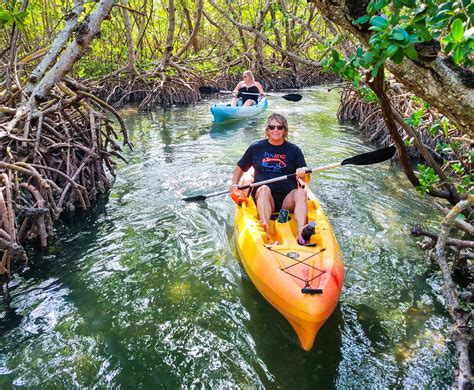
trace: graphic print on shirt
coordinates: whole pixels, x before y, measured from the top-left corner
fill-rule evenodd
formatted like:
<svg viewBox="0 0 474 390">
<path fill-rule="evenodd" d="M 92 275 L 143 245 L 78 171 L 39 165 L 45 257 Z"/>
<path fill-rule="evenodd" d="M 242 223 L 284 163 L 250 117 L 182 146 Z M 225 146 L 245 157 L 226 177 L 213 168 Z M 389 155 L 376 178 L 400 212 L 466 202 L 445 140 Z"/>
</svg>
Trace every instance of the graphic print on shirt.
<svg viewBox="0 0 474 390">
<path fill-rule="evenodd" d="M 265 152 L 261 164 L 263 172 L 268 172 L 281 173 L 283 168 L 287 165 L 285 161 L 287 156 L 284 154 L 280 154 L 274 153 L 276 154 Z"/>
</svg>

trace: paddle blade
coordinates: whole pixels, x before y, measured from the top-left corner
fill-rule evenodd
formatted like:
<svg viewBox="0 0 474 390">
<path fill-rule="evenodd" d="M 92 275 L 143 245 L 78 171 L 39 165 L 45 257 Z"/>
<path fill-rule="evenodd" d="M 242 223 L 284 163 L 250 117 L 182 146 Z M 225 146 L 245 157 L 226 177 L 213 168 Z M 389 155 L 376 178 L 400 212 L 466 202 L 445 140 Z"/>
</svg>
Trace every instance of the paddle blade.
<svg viewBox="0 0 474 390">
<path fill-rule="evenodd" d="M 199 88 L 199 92 L 202 94 L 214 94 L 219 92 L 219 89 L 212 87 L 206 86 L 202 86 L 200 87 Z"/>
<path fill-rule="evenodd" d="M 200 201 L 205 200 L 209 198 L 226 194 L 229 194 L 229 190 L 223 190 L 225 191 L 221 191 L 205 195 L 200 195 L 184 198 L 181 200 L 189 202 L 192 201 Z M 244 188 L 246 187 L 241 187 Z"/>
<path fill-rule="evenodd" d="M 207 197 L 204 195 L 199 195 L 195 196 L 184 198 L 182 200 L 187 202 L 198 201 L 202 201 L 206 199 Z"/>
<path fill-rule="evenodd" d="M 350 164 L 355 165 L 369 165 L 379 163 L 387 160 L 393 157 L 396 151 L 395 145 L 394 147 L 393 145 L 388 147 L 380 149 L 370 152 L 362 154 L 346 159 L 342 161 L 341 165 L 346 165 Z"/>
<path fill-rule="evenodd" d="M 288 95 L 283 95 L 282 98 L 289 101 L 297 102 L 301 100 L 302 99 L 302 95 L 298 94 L 286 94 Z"/>
</svg>

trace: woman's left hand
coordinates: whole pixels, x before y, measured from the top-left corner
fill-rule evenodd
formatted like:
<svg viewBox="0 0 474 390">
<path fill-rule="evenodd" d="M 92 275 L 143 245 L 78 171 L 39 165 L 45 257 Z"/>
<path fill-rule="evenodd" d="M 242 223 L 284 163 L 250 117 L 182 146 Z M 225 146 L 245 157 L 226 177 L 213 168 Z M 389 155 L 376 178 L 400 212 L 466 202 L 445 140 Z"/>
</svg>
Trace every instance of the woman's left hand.
<svg viewBox="0 0 474 390">
<path fill-rule="evenodd" d="M 303 168 L 297 168 L 295 173 L 298 178 L 304 179 L 304 176 L 305 178 L 307 168 L 305 167 L 301 167 Z"/>
</svg>

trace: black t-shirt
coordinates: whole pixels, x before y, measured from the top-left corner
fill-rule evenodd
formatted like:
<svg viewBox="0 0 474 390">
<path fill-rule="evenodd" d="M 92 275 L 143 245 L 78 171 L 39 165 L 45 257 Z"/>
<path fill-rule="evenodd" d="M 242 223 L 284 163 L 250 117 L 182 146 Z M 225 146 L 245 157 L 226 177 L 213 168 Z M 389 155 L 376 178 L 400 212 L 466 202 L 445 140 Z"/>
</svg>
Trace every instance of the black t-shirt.
<svg viewBox="0 0 474 390">
<path fill-rule="evenodd" d="M 307 167 L 304 156 L 300 148 L 296 145 L 286 141 L 281 145 L 277 146 L 270 144 L 268 140 L 264 139 L 255 142 L 251 144 L 237 164 L 243 171 L 247 171 L 252 165 L 255 170 L 255 182 L 266 180 L 281 176 L 287 175 L 295 172 L 297 168 Z M 287 194 L 297 187 L 296 176 L 290 179 L 268 184 L 272 193 Z"/>
<path fill-rule="evenodd" d="M 245 104 L 246 101 L 250 99 L 256 101 L 254 102 L 258 102 L 258 94 L 260 93 L 257 86 L 255 85 L 254 85 L 250 87 L 246 87 L 244 84 L 238 91 L 238 97 L 242 97 L 242 104 Z M 244 92 L 253 93 L 251 94 L 247 94 Z"/>
</svg>

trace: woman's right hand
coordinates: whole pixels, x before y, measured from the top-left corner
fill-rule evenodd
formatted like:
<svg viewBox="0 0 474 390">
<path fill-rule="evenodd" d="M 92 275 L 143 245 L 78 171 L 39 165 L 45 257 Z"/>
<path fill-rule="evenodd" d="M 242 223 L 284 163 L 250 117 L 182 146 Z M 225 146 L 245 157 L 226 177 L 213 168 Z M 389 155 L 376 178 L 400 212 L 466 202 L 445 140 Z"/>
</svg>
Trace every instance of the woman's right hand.
<svg viewBox="0 0 474 390">
<path fill-rule="evenodd" d="M 229 188 L 229 192 L 232 193 L 232 191 L 238 188 L 238 184 L 232 184 Z"/>
</svg>

